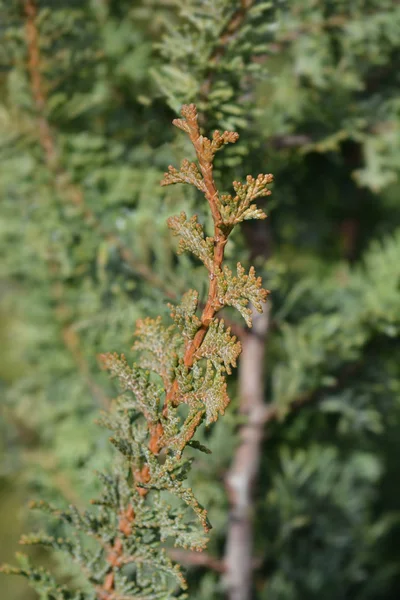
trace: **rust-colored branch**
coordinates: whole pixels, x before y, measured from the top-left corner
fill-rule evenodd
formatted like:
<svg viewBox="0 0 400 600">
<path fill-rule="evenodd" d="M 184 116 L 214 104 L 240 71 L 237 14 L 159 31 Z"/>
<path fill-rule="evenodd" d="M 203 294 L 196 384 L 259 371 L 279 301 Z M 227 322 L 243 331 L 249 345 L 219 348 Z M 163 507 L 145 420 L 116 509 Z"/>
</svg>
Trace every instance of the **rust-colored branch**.
<svg viewBox="0 0 400 600">
<path fill-rule="evenodd" d="M 213 163 L 205 158 L 203 151 L 202 138 L 197 120 L 197 112 L 192 122 L 188 121 L 190 129 L 190 138 L 194 147 L 204 181 L 206 191 L 205 195 L 208 201 L 211 211 L 214 223 L 214 252 L 213 269 L 209 274 L 209 288 L 207 301 L 201 316 L 201 326 L 195 336 L 191 344 L 186 350 L 184 360 L 186 366 L 191 367 L 193 364 L 194 355 L 199 348 L 204 338 L 210 324 L 217 311 L 222 307 L 217 296 L 217 279 L 215 274 L 221 269 L 224 257 L 224 250 L 228 239 L 228 235 L 222 227 L 222 218 L 217 204 L 218 192 L 213 177 Z"/>
<path fill-rule="evenodd" d="M 222 218 L 217 204 L 218 192 L 213 177 L 213 161 L 205 155 L 203 144 L 203 137 L 200 133 L 197 110 L 193 104 L 188 106 L 185 115 L 189 131 L 188 133 L 195 150 L 205 187 L 205 195 L 210 207 L 214 224 L 214 246 L 213 267 L 209 274 L 209 287 L 207 300 L 201 315 L 201 324 L 191 343 L 187 345 L 184 356 L 184 365 L 189 368 L 193 366 L 194 358 L 204 339 L 210 324 L 215 315 L 222 307 L 218 299 L 216 274 L 221 268 L 224 257 L 224 251 L 229 233 L 223 226 Z M 164 415 L 167 414 L 169 403 L 174 402 L 175 396 L 178 390 L 178 384 L 176 379 L 167 394 L 164 409 Z"/>
<path fill-rule="evenodd" d="M 97 587 L 97 592 L 99 600 L 112 600 L 114 597 L 113 592 L 115 588 L 115 570 L 121 568 L 126 562 L 123 552 L 123 541 L 120 537 L 116 537 L 113 544 L 108 553 L 107 560 L 111 566 L 111 570 L 105 577 L 102 587 Z M 135 517 L 135 512 L 131 504 L 129 505 L 126 510 L 120 514 L 118 529 L 125 536 L 129 536 L 132 532 L 132 527 Z"/>
<path fill-rule="evenodd" d="M 53 136 L 48 122 L 44 115 L 46 104 L 46 95 L 40 70 L 40 57 L 39 34 L 36 23 L 37 15 L 37 5 L 35 0 L 25 0 L 24 4 L 24 8 L 26 19 L 26 38 L 28 54 L 28 69 L 30 76 L 32 92 L 33 97 L 38 114 L 39 137 L 46 156 L 46 162 L 54 166 L 58 159 Z"/>
</svg>

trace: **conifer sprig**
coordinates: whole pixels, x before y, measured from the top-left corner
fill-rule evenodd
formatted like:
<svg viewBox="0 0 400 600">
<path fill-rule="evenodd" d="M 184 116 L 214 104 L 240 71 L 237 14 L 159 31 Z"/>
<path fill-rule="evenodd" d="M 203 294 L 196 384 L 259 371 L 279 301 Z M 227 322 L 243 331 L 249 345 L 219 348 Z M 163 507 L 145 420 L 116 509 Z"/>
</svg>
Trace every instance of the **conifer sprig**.
<svg viewBox="0 0 400 600">
<path fill-rule="evenodd" d="M 181 226 L 178 230 L 175 216 L 169 220 L 169 225 L 181 238 L 180 248 L 192 250 L 187 239 L 197 239 L 195 254 L 202 260 L 209 272 L 210 281 L 207 301 L 202 313 L 198 329 L 192 340 L 187 343 L 184 358 L 185 367 L 191 367 L 196 353 L 202 344 L 210 324 L 218 311 L 225 305 L 227 297 L 225 293 L 219 293 L 224 286 L 228 289 L 233 282 L 229 271 L 222 272 L 222 265 L 224 257 L 224 251 L 230 232 L 237 221 L 224 217 L 224 210 L 227 197 L 220 197 L 213 178 L 213 160 L 216 153 L 226 144 L 236 142 L 239 136 L 236 132 L 214 132 L 211 140 L 201 135 L 198 120 L 197 108 L 193 103 L 183 107 L 181 112 L 183 119 L 174 119 L 173 124 L 188 134 L 195 150 L 199 167 L 194 163 L 185 162 L 179 173 L 171 166 L 162 181 L 161 185 L 170 185 L 187 178 L 188 169 L 191 169 L 191 178 L 195 186 L 203 191 L 209 204 L 214 223 L 214 238 L 204 238 L 203 229 L 197 222 L 180 220 Z M 233 182 L 238 195 L 236 203 L 240 199 L 247 209 L 252 199 L 263 194 L 260 190 L 266 190 L 266 186 L 273 181 L 272 175 L 260 176 L 256 179 L 248 178 L 247 186 Z M 265 301 L 268 292 L 259 285 L 257 297 L 253 298 L 258 309 L 261 310 L 260 303 Z M 179 385 L 176 381 L 167 395 L 165 407 L 174 399 Z M 265 214 L 252 204 L 253 212 L 250 218 L 265 218 Z M 251 318 L 247 312 L 247 324 L 251 327 Z M 212 260 L 208 249 L 213 246 Z M 241 301 L 247 304 L 248 300 L 244 295 Z M 257 184 L 250 186 L 255 180 Z M 270 193 L 268 189 L 263 195 Z M 241 283 L 245 283 L 242 277 Z"/>
<path fill-rule="evenodd" d="M 7 570 L 26 576 L 36 589 L 61 600 L 69 598 L 112 600 L 184 598 L 185 580 L 178 565 L 174 564 L 168 552 L 172 539 L 174 546 L 200 551 L 205 547 L 210 526 L 206 511 L 199 503 L 192 490 L 184 485 L 193 460 L 184 455 L 185 446 L 205 452 L 210 452 L 193 438 L 202 421 L 210 425 L 224 412 L 229 402 L 226 377 L 235 365 L 241 350 L 240 342 L 216 315 L 226 304 L 237 308 L 251 327 L 250 301 L 260 312 L 267 295 L 252 267 L 248 274 L 238 262 L 236 277 L 224 263 L 224 250 L 233 227 L 245 218 L 265 218 L 264 213 L 251 202 L 256 198 L 270 193 L 266 186 L 272 181 L 272 175 L 259 175 L 256 180 L 248 176 L 246 184 L 233 183 L 236 196 L 229 201 L 217 191 L 213 176 L 213 157 L 225 144 L 237 142 L 237 133 L 215 131 L 211 140 L 201 134 L 195 104 L 182 106 L 182 118 L 173 123 L 188 134 L 195 150 L 198 164 L 184 160 L 179 171 L 170 166 L 161 184 L 189 183 L 202 191 L 209 205 L 214 224 L 213 237 L 206 237 L 202 226 L 195 217 L 187 219 L 186 215 L 170 218 L 169 226 L 180 239 L 180 249 L 189 251 L 204 264 L 209 274 L 209 288 L 206 300 L 200 312 L 198 291 L 190 290 L 185 294 L 180 305 L 171 307 L 172 326 L 165 326 L 160 319 L 143 319 L 137 323 L 134 349 L 138 355 L 138 363 L 131 366 L 123 355 L 107 354 L 102 356 L 103 364 L 119 382 L 121 394 L 110 411 L 102 415 L 101 424 L 112 431 L 110 441 L 118 452 L 111 474 L 99 474 L 104 490 L 91 509 L 81 513 L 74 507 L 61 511 L 43 503 L 35 507 L 45 510 L 62 523 L 66 530 L 66 537 L 54 538 L 44 533 L 26 537 L 23 543 L 40 544 L 68 554 L 80 568 L 89 585 L 77 595 L 63 587 L 59 587 L 48 573 L 32 568 L 24 558 L 20 568 Z M 67 535 L 72 528 L 75 536 Z"/>
</svg>

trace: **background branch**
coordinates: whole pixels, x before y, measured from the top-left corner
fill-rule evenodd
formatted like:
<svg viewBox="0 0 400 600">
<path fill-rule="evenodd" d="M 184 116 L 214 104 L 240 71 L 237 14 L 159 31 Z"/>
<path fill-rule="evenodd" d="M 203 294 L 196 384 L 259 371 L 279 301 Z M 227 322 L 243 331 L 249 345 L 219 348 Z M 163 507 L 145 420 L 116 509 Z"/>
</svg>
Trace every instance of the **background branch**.
<svg viewBox="0 0 400 600">
<path fill-rule="evenodd" d="M 252 553 L 253 544 L 252 525 L 252 492 L 259 468 L 265 418 L 264 389 L 264 360 L 270 313 L 269 302 L 261 315 L 253 311 L 253 328 L 242 340 L 242 351 L 239 369 L 240 414 L 247 416 L 247 422 L 240 427 L 239 437 L 240 441 L 231 467 L 225 479 L 230 505 L 228 532 L 225 553 L 226 573 L 225 577 L 229 600 L 247 600 L 251 597 L 253 564 Z"/>
<path fill-rule="evenodd" d="M 208 63 L 210 68 L 199 90 L 199 100 L 206 102 L 212 86 L 214 71 L 216 66 L 224 55 L 226 48 L 226 46 L 233 37 L 237 34 L 247 15 L 249 10 L 254 3 L 254 0 L 240 0 L 238 9 L 234 12 L 226 25 L 221 32 L 220 37 L 214 51 L 210 57 Z M 199 117 L 199 121 L 203 127 L 205 118 L 203 113 L 200 113 Z"/>
<path fill-rule="evenodd" d="M 105 229 L 95 213 L 86 205 L 83 190 L 71 181 L 69 173 L 62 164 L 57 147 L 55 135 L 46 116 L 46 94 L 45 85 L 41 72 L 40 34 L 37 26 L 38 8 L 35 0 L 25 0 L 24 7 L 26 19 L 25 31 L 27 51 L 28 53 L 27 64 L 33 98 L 37 115 L 39 141 L 43 149 L 46 163 L 49 169 L 55 176 L 53 182 L 57 191 L 63 194 L 65 198 L 73 204 L 81 208 L 85 222 L 91 227 L 98 232 L 100 237 L 116 247 L 125 263 L 137 274 L 147 280 L 150 284 L 163 292 L 168 298 L 173 300 L 177 299 L 177 293 L 166 284 L 162 278 L 155 274 L 149 266 L 139 261 L 132 252 L 116 234 Z"/>
</svg>

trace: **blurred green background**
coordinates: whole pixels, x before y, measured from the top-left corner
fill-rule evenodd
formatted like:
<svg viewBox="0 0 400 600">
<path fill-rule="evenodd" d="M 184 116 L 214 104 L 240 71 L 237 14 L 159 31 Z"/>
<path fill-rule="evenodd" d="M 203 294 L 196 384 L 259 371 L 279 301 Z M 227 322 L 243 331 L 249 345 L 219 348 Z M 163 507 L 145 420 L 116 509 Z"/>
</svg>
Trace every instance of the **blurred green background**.
<svg viewBox="0 0 400 600">
<path fill-rule="evenodd" d="M 204 274 L 187 256 L 175 257 L 175 246 L 164 221 L 181 210 L 205 216 L 200 198 L 188 187 L 162 189 L 158 184 L 167 166 L 193 154 L 185 139 L 170 125 L 183 102 L 197 102 L 205 130 L 236 129 L 241 142 L 218 157 L 216 175 L 221 189 L 229 191 L 232 180 L 271 171 L 276 178 L 266 222 L 244 227 L 227 250 L 230 262 L 254 263 L 271 291 L 271 321 L 265 369 L 265 401 L 277 405 L 280 417 L 266 435 L 254 504 L 255 555 L 254 598 L 262 600 L 396 600 L 400 594 L 399 452 L 400 448 L 400 5 L 392 0 L 304 0 L 290 1 L 168 0 L 0 0 L 0 382 L 2 394 L 0 413 L 0 561 L 12 562 L 20 533 L 41 525 L 57 530 L 27 510 L 28 498 L 42 498 L 84 506 L 97 492 L 95 469 L 107 469 L 113 456 L 105 433 L 93 423 L 115 392 L 96 359 L 103 351 L 129 352 L 135 320 L 144 315 L 168 317 L 167 303 L 192 286 L 205 291 Z M 237 442 L 236 381 L 232 381 L 232 405 L 223 421 L 204 433 L 214 455 L 198 463 L 191 476 L 214 525 L 209 553 L 222 557 L 227 527 L 227 502 L 222 482 Z M 204 569 L 190 568 L 191 599 L 223 598 L 223 586 L 217 575 Z M 9 600 L 33 600 L 23 581 L 1 575 L 0 597 Z M 40 555 L 37 560 L 52 563 L 62 579 L 72 578 L 70 569 L 55 557 Z"/>
</svg>

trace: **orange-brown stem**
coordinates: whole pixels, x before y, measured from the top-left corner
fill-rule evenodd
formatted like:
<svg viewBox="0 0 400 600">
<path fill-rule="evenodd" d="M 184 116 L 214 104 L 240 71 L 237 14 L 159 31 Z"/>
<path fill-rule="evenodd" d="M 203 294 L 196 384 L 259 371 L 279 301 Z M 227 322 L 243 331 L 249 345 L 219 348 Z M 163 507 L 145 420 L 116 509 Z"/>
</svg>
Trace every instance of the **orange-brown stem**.
<svg viewBox="0 0 400 600">
<path fill-rule="evenodd" d="M 43 113 L 46 105 L 46 95 L 40 70 L 40 57 L 39 34 L 36 24 L 37 14 L 37 5 L 35 0 L 25 0 L 24 4 L 24 8 L 26 19 L 26 35 L 28 55 L 28 69 L 30 77 L 33 97 L 39 116 L 38 120 L 40 141 L 45 152 L 47 162 L 53 164 L 57 159 L 55 143 L 49 124 Z"/>
<path fill-rule="evenodd" d="M 113 570 L 106 574 L 102 587 L 98 591 L 98 598 L 102 600 L 109 597 L 109 593 L 115 589 L 115 570 L 121 567 L 123 563 L 123 540 L 117 536 L 107 556 L 107 561 L 111 566 Z M 118 530 L 125 536 L 129 536 L 132 531 L 132 525 L 135 518 L 135 512 L 132 505 L 129 505 L 126 510 L 121 513 L 119 520 Z"/>
<path fill-rule="evenodd" d="M 192 341 L 187 346 L 183 357 L 184 365 L 189 368 L 193 366 L 194 358 L 204 339 L 210 325 L 215 315 L 222 307 L 218 299 L 217 288 L 217 279 L 216 275 L 221 269 L 224 257 L 224 251 L 228 238 L 228 234 L 222 227 L 223 222 L 218 205 L 218 192 L 213 177 L 213 165 L 212 160 L 207 159 L 204 155 L 202 140 L 196 114 L 191 120 L 187 119 L 189 127 L 189 137 L 194 147 L 205 186 L 205 194 L 211 210 L 214 224 L 214 247 L 213 264 L 212 269 L 209 274 L 209 287 L 207 301 L 202 312 L 201 319 L 201 324 Z M 170 403 L 175 404 L 178 391 L 178 383 L 176 379 L 167 394 L 163 413 L 165 417 L 168 412 L 168 407 Z"/>
</svg>

